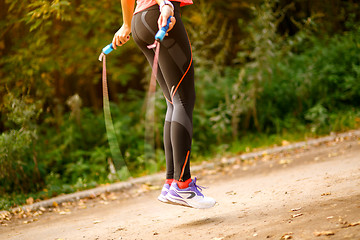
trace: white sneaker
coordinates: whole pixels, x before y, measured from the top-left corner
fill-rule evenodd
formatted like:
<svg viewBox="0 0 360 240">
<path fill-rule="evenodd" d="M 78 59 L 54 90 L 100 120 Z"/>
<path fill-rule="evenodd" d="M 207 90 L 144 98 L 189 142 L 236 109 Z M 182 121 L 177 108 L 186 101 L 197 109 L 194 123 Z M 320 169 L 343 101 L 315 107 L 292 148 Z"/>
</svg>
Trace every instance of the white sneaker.
<svg viewBox="0 0 360 240">
<path fill-rule="evenodd" d="M 167 194 L 165 196 L 168 201 L 176 203 L 181 205 L 188 206 L 195 208 L 203 209 L 210 208 L 214 206 L 216 202 L 213 198 L 207 197 L 206 197 L 201 193 L 202 187 L 196 185 L 196 178 L 190 182 L 188 188 L 182 189 L 180 189 L 175 181 L 172 183 Z"/>
</svg>

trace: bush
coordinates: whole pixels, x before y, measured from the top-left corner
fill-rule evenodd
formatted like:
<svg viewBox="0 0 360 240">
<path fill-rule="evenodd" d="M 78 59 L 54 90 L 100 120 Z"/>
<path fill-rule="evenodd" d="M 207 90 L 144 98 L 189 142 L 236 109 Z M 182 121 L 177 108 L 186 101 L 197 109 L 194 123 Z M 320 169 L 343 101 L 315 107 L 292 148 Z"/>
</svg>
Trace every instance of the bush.
<svg viewBox="0 0 360 240">
<path fill-rule="evenodd" d="M 42 165 L 38 163 L 37 154 L 35 150 L 36 141 L 38 137 L 36 125 L 34 124 L 41 111 L 37 109 L 36 104 L 31 102 L 31 99 L 23 97 L 24 98 L 16 98 L 13 94 L 8 94 L 6 97 L 5 110 L 8 121 L 6 122 L 10 129 L 0 135 L 0 193 L 19 191 L 27 192 L 39 189 L 42 180 L 40 173 L 42 169 Z"/>
<path fill-rule="evenodd" d="M 298 54 L 289 54 L 285 57 L 272 58 L 272 73 L 271 78 L 267 81 L 263 87 L 263 92 L 260 98 L 259 112 L 261 112 L 261 125 L 265 128 L 272 128 L 279 124 L 274 121 L 276 119 L 285 119 L 289 114 L 303 123 L 307 123 L 316 128 L 325 127 L 330 124 L 328 115 L 338 112 L 349 111 L 357 108 L 360 101 L 360 76 L 359 72 L 360 64 L 360 48 L 357 42 L 360 36 L 359 32 L 353 32 L 326 38 L 323 41 L 316 38 L 310 38 L 311 44 L 307 44 L 308 48 L 303 50 Z"/>
</svg>

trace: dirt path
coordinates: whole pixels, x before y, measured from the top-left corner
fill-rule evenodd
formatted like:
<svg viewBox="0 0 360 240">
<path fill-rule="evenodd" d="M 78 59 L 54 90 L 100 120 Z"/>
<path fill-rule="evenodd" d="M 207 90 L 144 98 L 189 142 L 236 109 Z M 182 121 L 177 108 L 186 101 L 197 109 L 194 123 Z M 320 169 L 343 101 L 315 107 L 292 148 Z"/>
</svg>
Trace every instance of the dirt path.
<svg viewBox="0 0 360 240">
<path fill-rule="evenodd" d="M 218 203 L 213 209 L 200 210 L 160 203 L 156 200 L 159 190 L 150 190 L 157 186 L 138 186 L 130 191 L 103 195 L 99 198 L 86 200 L 66 205 L 37 217 L 37 221 L 32 222 L 30 218 L 13 220 L 6 226 L 0 226 L 0 239 L 38 239 L 96 239 L 100 240 L 115 239 L 206 239 L 210 240 L 235 239 L 360 239 L 360 138 L 353 138 L 271 156 L 267 155 L 259 159 L 203 171 L 196 173 L 200 178 L 198 184 L 210 187 L 203 192 L 215 198 Z M 26 225 L 24 221 L 31 222 Z"/>
</svg>

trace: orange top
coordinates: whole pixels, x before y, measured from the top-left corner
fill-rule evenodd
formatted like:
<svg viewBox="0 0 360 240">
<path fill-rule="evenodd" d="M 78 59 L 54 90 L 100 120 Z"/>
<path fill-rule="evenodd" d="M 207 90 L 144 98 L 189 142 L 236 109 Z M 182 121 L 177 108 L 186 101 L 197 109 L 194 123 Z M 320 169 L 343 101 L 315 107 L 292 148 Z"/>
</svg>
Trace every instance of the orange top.
<svg viewBox="0 0 360 240">
<path fill-rule="evenodd" d="M 147 9 L 147 8 L 157 4 L 155 0 L 136 0 L 137 4 L 135 9 L 134 14 L 144 10 Z M 180 7 L 188 5 L 193 4 L 192 0 L 171 0 L 173 1 L 180 2 Z"/>
</svg>

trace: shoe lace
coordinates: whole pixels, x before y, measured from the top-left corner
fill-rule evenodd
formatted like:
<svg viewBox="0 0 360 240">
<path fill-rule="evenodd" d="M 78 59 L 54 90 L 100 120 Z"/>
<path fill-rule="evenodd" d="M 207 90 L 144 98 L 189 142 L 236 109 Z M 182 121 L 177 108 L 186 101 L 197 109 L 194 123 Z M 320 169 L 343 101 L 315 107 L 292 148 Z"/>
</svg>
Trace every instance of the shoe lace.
<svg viewBox="0 0 360 240">
<path fill-rule="evenodd" d="M 196 176 L 193 181 L 195 188 L 200 192 L 204 189 L 206 189 L 206 187 L 200 186 L 196 184 L 197 178 Z"/>
</svg>

